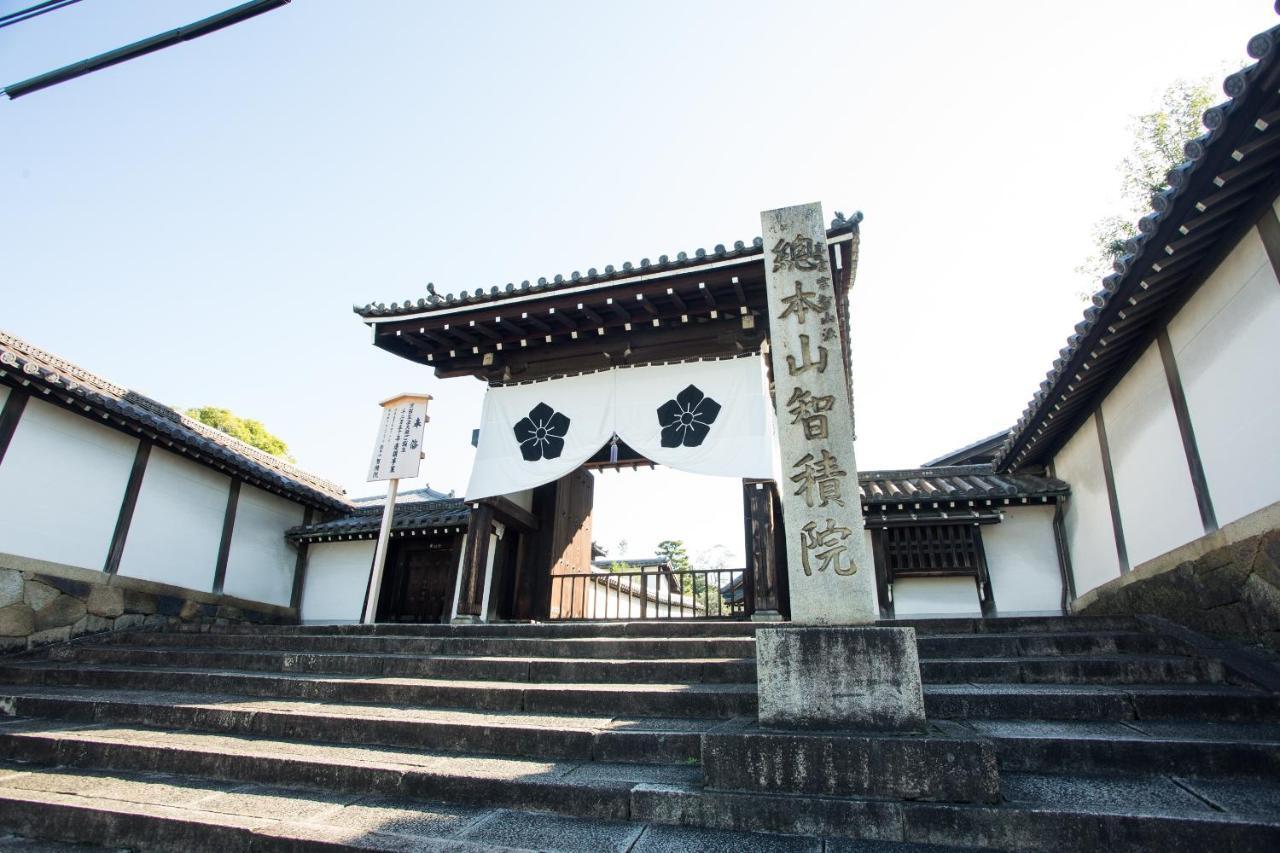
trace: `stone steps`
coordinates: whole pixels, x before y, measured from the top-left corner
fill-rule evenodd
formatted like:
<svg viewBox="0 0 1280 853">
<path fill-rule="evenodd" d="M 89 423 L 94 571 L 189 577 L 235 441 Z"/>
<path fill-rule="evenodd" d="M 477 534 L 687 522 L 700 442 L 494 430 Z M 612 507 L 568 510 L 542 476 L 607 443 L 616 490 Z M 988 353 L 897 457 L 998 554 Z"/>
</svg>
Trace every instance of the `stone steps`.
<svg viewBox="0 0 1280 853">
<path fill-rule="evenodd" d="M 320 654 L 326 653 L 425 656 L 455 656 L 629 659 L 754 658 L 754 637 L 617 637 L 613 638 L 499 637 L 444 636 L 436 637 L 405 637 L 346 634 L 279 633 L 261 636 L 221 633 L 182 633 L 154 632 L 111 636 L 98 647 L 221 649 Z M 994 633 L 933 634 L 919 636 L 918 647 L 921 658 L 992 657 L 1115 654 L 1184 654 L 1189 651 L 1178 640 L 1146 632 L 1008 632 Z"/>
<path fill-rule="evenodd" d="M 60 660 L 90 665 L 155 666 L 272 672 L 338 674 L 413 678 L 524 682 L 629 683 L 747 683 L 755 680 L 755 661 L 751 658 L 722 658 L 640 659 L 493 657 L 462 655 L 438 655 L 311 653 L 154 648 L 138 649 L 116 646 L 80 646 Z"/>
<path fill-rule="evenodd" d="M 118 645 L 85 645 L 66 646 L 55 656 L 58 661 L 93 665 L 158 666 L 223 670 L 359 675 L 383 677 L 460 679 L 486 681 L 598 683 L 747 683 L 755 680 L 755 663 L 753 658 L 582 658 L 494 657 L 474 655 L 359 654 L 336 652 L 237 651 L 226 649 L 150 646 L 142 649 Z M 921 658 L 921 672 L 925 683 L 1100 683 L 1137 684 L 1222 682 L 1225 676 L 1220 662 L 1177 655 L 1057 655 L 1037 657 Z"/>
<path fill-rule="evenodd" d="M 0 765 L 0 823 L 32 836 L 82 842 L 150 850 L 303 853 L 347 850 L 414 851 L 418 853 L 469 853 L 558 849 L 599 853 L 667 853 L 678 850 L 735 851 L 771 853 L 866 853 L 866 849 L 844 839 L 721 831 L 624 821 L 603 821 L 376 796 L 354 797 L 308 788 L 286 788 L 218 782 L 204 778 L 163 774 L 82 771 L 75 774 L 28 766 Z M 74 853 L 91 848 L 17 839 L 11 845 L 0 841 L 0 848 L 43 853 Z M 889 843 L 876 847 L 876 853 L 923 853 L 917 846 Z M 927 853 L 959 853 L 960 848 L 931 847 Z"/>
<path fill-rule="evenodd" d="M 1280 779 L 1280 723 L 1262 724 L 1155 722 L 1141 720 L 1108 722 L 970 721 L 966 725 L 978 735 L 993 740 L 1002 771 L 1056 774 L 1174 775 L 1191 773 L 1200 778 L 1261 778 Z"/>
<path fill-rule="evenodd" d="M 435 637 L 596 639 L 601 638 L 681 638 L 750 637 L 774 623 L 688 619 L 667 620 L 588 622 L 504 623 L 469 625 L 380 623 L 373 625 L 180 625 L 170 626 L 162 633 L 249 636 L 348 636 Z M 1066 634 L 1112 632 L 1140 632 L 1145 630 L 1141 621 L 1127 617 L 1085 617 L 1034 616 L 1023 617 L 908 619 L 877 623 L 895 627 L 913 627 L 920 636 L 973 634 L 1036 633 Z"/>
<path fill-rule="evenodd" d="M 701 734 L 722 724 L 718 719 L 618 717 L 352 705 L 302 701 L 254 700 L 239 696 L 184 693 L 45 688 L 38 690 L 0 692 L 0 704 L 16 716 L 115 725 L 131 725 L 237 735 L 357 745 L 436 750 L 462 753 L 613 762 L 686 764 L 699 761 Z"/>
<path fill-rule="evenodd" d="M 83 668 L 65 664 L 33 665 L 0 666 L 0 684 L 197 692 L 332 702 L 540 713 L 599 714 L 625 713 L 637 716 L 726 718 L 756 713 L 756 689 L 754 684 L 709 684 L 545 683 L 348 676 L 103 665 Z"/>
<path fill-rule="evenodd" d="M 1026 851 L 1280 849 L 1280 788 L 1257 783 L 1280 770 L 1280 696 L 1245 683 L 1220 661 L 1130 620 L 1036 619 L 922 621 L 918 639 L 932 741 L 953 743 L 952 765 L 981 753 L 987 787 L 968 804 L 926 801 L 958 796 L 941 788 L 915 788 L 908 761 L 895 768 L 899 794 L 886 798 L 882 775 L 857 769 L 859 749 L 846 735 L 796 734 L 810 759 L 830 740 L 847 783 L 803 795 L 733 759 L 738 739 L 755 729 L 754 624 L 712 622 L 449 626 L 315 626 L 164 631 L 95 638 L 0 662 L 0 711 L 13 716 L 0 724 L 0 761 L 23 762 L 32 777 L 57 773 L 92 792 L 99 777 L 127 787 L 142 774 L 178 774 L 191 798 L 205 786 L 289 787 L 301 801 L 343 806 L 372 797 L 397 797 L 411 814 L 435 809 L 504 810 L 511 826 L 577 826 L 634 844 L 672 832 L 751 831 L 805 835 L 749 841 L 760 849 L 861 850 L 848 838 Z M 110 814 L 122 801 L 73 789 L 56 793 L 79 800 L 46 803 L 40 790 L 8 791 L 0 765 L 0 829 L 44 834 L 59 821 L 86 829 L 68 840 L 114 841 L 113 826 L 128 826 L 175 850 L 209 815 L 155 812 L 163 803 L 125 803 L 146 814 Z M 299 829 L 273 813 L 269 828 L 229 820 L 222 831 L 232 849 L 356 849 L 374 836 L 334 837 L 332 827 Z M 868 754 L 883 762 L 900 747 L 870 745 Z M 433 849 L 427 842 L 393 841 L 404 849 Z M 533 848 L 554 848 L 563 838 L 553 834 Z M 723 849 L 757 849 L 738 840 Z M 446 842 L 472 843 L 461 831 Z M 896 755 L 924 748 L 914 741 Z"/>
<path fill-rule="evenodd" d="M 1004 774 L 1004 803 L 988 806 L 833 797 L 807 797 L 707 790 L 698 784 L 698 768 L 500 759 L 446 754 L 282 742 L 129 727 L 57 726 L 44 721 L 17 721 L 0 728 L 0 760 L 60 769 L 84 786 L 82 771 L 121 782 L 121 774 L 179 774 L 198 779 L 185 789 L 200 805 L 203 795 L 233 793 L 215 783 L 246 784 L 257 790 L 285 787 L 309 789 L 309 801 L 332 807 L 370 796 L 475 808 L 511 808 L 605 821 L 844 836 L 890 841 L 935 842 L 1021 851 L 1089 851 L 1225 849 L 1236 851 L 1274 850 L 1280 843 L 1280 823 L 1229 782 L 1156 778 L 1140 779 Z M 30 784 L 18 794 L 0 778 L 5 805 L 20 803 L 24 812 L 45 813 L 44 805 L 67 805 L 66 795 L 49 797 L 48 786 Z M 0 823 L 24 831 L 32 830 L 8 809 L 0 805 Z M 102 795 L 77 802 L 81 810 L 103 812 Z M 244 828 L 230 811 L 210 823 Z M 62 811 L 63 820 L 88 819 Z M 1264 789 L 1268 797 L 1280 796 L 1274 788 Z M 270 804 L 280 814 L 280 799 Z M 294 801 L 290 814 L 302 811 Z"/>
</svg>

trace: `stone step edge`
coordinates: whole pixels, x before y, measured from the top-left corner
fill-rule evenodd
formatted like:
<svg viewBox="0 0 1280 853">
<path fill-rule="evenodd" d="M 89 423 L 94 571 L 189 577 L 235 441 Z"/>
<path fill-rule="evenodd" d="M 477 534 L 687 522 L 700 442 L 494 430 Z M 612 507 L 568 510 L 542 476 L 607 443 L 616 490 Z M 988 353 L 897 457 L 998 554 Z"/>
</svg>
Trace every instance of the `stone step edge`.
<svg viewBox="0 0 1280 853">
<path fill-rule="evenodd" d="M 143 654 L 165 653 L 203 655 L 341 658 L 412 660 L 417 661 L 477 661 L 491 663 L 606 664 L 628 666 L 661 664 L 726 665 L 755 662 L 755 657 L 663 657 L 651 658 L 565 657 L 529 655 L 432 654 L 286 650 L 282 649 L 229 649 L 195 646 L 132 646 L 112 645 L 71 647 L 73 658 L 50 657 L 51 662 L 73 662 L 75 652 L 106 649 L 124 654 L 136 653 Z M 1196 662 L 1213 663 L 1216 659 L 1180 654 L 1121 653 L 1098 654 L 1024 655 L 1013 656 L 1001 655 L 970 657 L 919 657 L 920 664 L 1038 664 L 1159 662 L 1166 663 Z M 34 664 L 40 661 L 23 662 Z"/>
<path fill-rule="evenodd" d="M 579 800 L 552 800 L 559 808 L 528 808 L 567 815 L 741 831 L 783 832 L 786 827 L 801 834 L 864 838 L 869 840 L 981 846 L 1030 853 L 1069 853 L 1099 850 L 1162 849 L 1147 842 L 1201 843 L 1215 850 L 1239 841 L 1241 850 L 1266 850 L 1280 844 L 1280 823 L 1208 812 L 1187 816 L 1112 813 L 1073 809 L 1057 809 L 1025 804 L 990 806 L 715 791 L 685 786 L 632 783 L 624 789 L 616 787 L 610 814 L 586 814 L 563 807 Z M 312 785 L 267 781 L 241 773 L 239 778 L 178 771 L 181 775 L 293 787 L 308 787 L 357 793 L 337 785 L 338 776 L 313 771 L 324 769 L 325 764 L 292 758 L 294 765 L 310 764 Z M 380 787 L 367 771 L 361 793 L 400 796 L 425 802 L 440 801 L 470 804 L 475 800 L 446 796 L 428 796 Z M 83 750 L 60 765 L 99 769 Z M 153 770 L 157 767 L 112 767 L 116 771 Z M 486 780 L 500 788 L 520 783 Z M 480 804 L 504 807 L 508 804 L 490 799 Z M 444 793 L 457 793 L 459 788 L 448 788 Z M 584 786 L 573 786 L 581 795 Z"/>
<path fill-rule="evenodd" d="M 392 845 L 425 853 L 515 853 L 517 849 L 453 838 L 430 838 L 363 831 L 359 833 L 315 825 L 200 811 L 188 808 L 81 797 L 64 793 L 0 790 L 0 828 L 31 838 L 82 844 L 121 846 L 137 849 L 267 851 L 286 853 L 305 853 L 344 850 L 388 850 Z"/>
<path fill-rule="evenodd" d="M 63 694 L 17 693 L 0 688 L 0 715 L 15 717 L 250 737 L 268 737 L 281 742 L 328 743 L 343 746 L 381 746 L 393 749 L 417 749 L 464 754 L 520 758 L 646 764 L 674 764 L 697 760 L 701 752 L 701 733 L 719 728 L 732 720 L 688 718 L 688 722 L 704 724 L 701 730 L 613 729 L 574 723 L 579 719 L 570 715 L 540 714 L 531 716 L 556 719 L 561 724 L 552 729 L 543 724 L 504 720 L 502 712 L 439 709 L 454 719 L 397 719 L 377 714 L 323 713 L 331 704 L 299 702 L 314 705 L 317 710 L 235 708 L 209 702 L 176 701 L 161 705 L 131 697 L 104 697 L 80 698 Z M 309 727 L 311 734 L 305 740 L 283 733 L 297 726 Z M 440 743 L 448 739 L 466 746 L 461 750 Z M 339 730 L 348 726 L 359 730 L 346 737 Z"/>
</svg>

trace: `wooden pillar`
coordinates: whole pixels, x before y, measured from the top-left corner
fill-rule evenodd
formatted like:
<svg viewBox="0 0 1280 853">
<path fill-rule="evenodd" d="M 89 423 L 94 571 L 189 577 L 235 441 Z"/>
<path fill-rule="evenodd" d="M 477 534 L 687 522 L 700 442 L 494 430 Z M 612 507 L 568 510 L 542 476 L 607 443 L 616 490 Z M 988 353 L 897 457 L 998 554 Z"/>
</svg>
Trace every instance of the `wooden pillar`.
<svg viewBox="0 0 1280 853">
<path fill-rule="evenodd" d="M 589 575 L 591 570 L 592 513 L 594 494 L 594 481 L 588 471 L 579 469 L 556 482 L 555 510 L 551 524 L 549 573 L 553 575 Z M 549 616 L 553 618 L 586 618 L 587 582 L 553 578 L 550 588 Z"/>
<path fill-rule="evenodd" d="M 462 562 L 462 580 L 455 622 L 468 623 L 481 621 L 482 609 L 493 524 L 493 507 L 481 502 L 471 509 Z"/>
<path fill-rule="evenodd" d="M 771 480 L 743 480 L 745 550 L 747 563 L 744 584 L 750 597 L 747 607 L 753 621 L 781 621 L 778 554 L 777 515 L 776 507 L 777 501 L 776 486 Z"/>
</svg>

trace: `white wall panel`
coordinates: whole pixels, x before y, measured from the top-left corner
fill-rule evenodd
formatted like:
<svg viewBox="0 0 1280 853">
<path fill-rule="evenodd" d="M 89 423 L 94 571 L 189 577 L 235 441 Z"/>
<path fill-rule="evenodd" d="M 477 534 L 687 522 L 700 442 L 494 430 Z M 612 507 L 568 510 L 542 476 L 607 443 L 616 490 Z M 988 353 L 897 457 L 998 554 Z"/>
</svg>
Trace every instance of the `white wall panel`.
<svg viewBox="0 0 1280 853">
<path fill-rule="evenodd" d="M 1280 499 L 1280 444 L 1277 427 L 1280 422 L 1280 288 L 1256 228 L 1249 232 L 1168 326 L 1218 523 L 1223 525 Z"/>
<path fill-rule="evenodd" d="M 211 590 L 230 484 L 229 477 L 157 447 L 151 451 L 119 569 L 120 574 L 206 591 Z"/>
<path fill-rule="evenodd" d="M 1054 505 L 1038 505 L 1006 509 L 1002 523 L 980 527 L 997 612 L 1004 614 L 1033 611 L 1061 611 L 1062 582 L 1053 530 Z"/>
<path fill-rule="evenodd" d="M 1068 543 L 1077 596 L 1120 575 L 1108 498 L 1094 419 L 1090 416 L 1054 457 L 1055 476 L 1071 485 L 1071 495 L 1064 518 L 1064 528 Z"/>
<path fill-rule="evenodd" d="M 915 615 L 980 615 L 980 604 L 974 579 L 966 577 L 951 577 L 947 578 L 909 578 L 896 581 L 893 585 L 893 594 L 896 619 Z"/>
<path fill-rule="evenodd" d="M 301 608 L 301 620 L 308 623 L 324 623 L 359 622 L 375 546 L 374 539 L 316 544 L 308 545 L 308 557 Z"/>
<path fill-rule="evenodd" d="M 138 445 L 138 440 L 32 397 L 24 409 L 0 469 L 0 551 L 96 570 L 103 568 Z"/>
<path fill-rule="evenodd" d="M 240 490 L 223 590 L 226 594 L 257 601 L 287 606 L 291 597 L 297 551 L 285 541 L 284 531 L 303 522 L 304 509 L 301 505 L 246 484 Z"/>
<path fill-rule="evenodd" d="M 1122 527 L 1130 566 L 1135 566 L 1205 534 L 1158 346 L 1152 343 L 1103 401 L 1103 412 Z"/>
</svg>

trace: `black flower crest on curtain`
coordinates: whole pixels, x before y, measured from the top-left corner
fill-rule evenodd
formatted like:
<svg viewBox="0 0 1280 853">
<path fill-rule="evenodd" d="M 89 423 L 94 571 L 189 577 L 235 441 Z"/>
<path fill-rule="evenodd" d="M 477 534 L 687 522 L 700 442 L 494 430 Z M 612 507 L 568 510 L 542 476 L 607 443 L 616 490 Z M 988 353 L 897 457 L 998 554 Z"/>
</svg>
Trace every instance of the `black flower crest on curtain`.
<svg viewBox="0 0 1280 853">
<path fill-rule="evenodd" d="M 682 446 L 693 447 L 700 446 L 708 434 L 721 409 L 721 405 L 691 384 L 679 393 L 676 398 L 665 403 L 656 410 L 661 429 L 661 446 L 671 448 Z"/>
<path fill-rule="evenodd" d="M 522 419 L 515 424 L 513 430 L 520 447 L 521 454 L 526 461 L 537 461 L 543 459 L 556 459 L 561 455 L 564 445 L 564 440 L 570 425 L 570 419 L 562 413 L 555 412 L 551 407 L 544 403 L 540 403 L 532 409 L 527 417 Z"/>
</svg>

